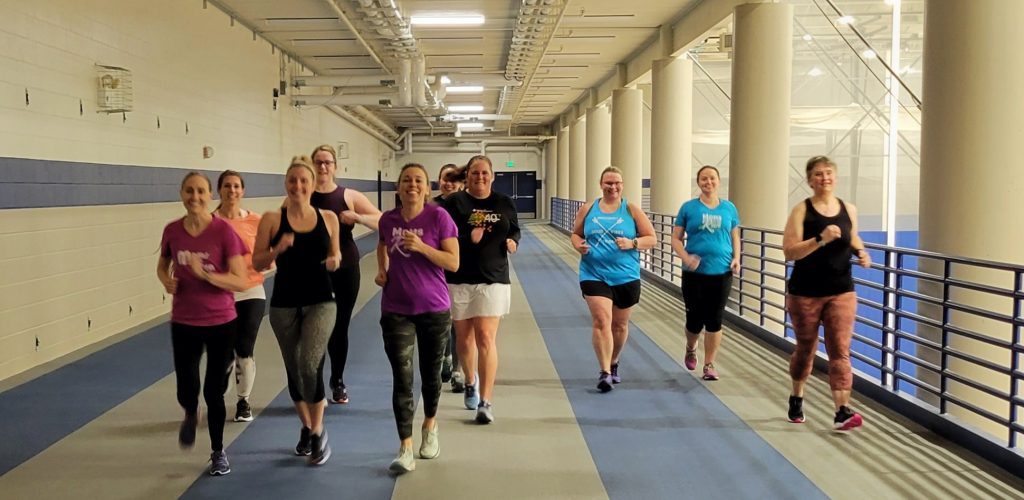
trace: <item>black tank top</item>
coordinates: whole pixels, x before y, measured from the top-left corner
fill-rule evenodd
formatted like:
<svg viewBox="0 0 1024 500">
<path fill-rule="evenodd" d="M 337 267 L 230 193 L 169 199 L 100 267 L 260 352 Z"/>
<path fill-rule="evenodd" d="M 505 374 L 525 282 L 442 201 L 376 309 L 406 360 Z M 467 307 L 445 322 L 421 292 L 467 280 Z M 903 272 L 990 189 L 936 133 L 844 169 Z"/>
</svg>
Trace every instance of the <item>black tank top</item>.
<svg viewBox="0 0 1024 500">
<path fill-rule="evenodd" d="M 339 236 L 342 261 L 341 268 L 351 268 L 359 265 L 359 251 L 354 241 L 353 234 L 354 225 L 348 225 L 341 221 L 341 213 L 350 209 L 345 201 L 345 195 L 346 188 L 340 186 L 330 193 L 313 192 L 311 199 L 311 203 L 314 207 L 332 211 L 339 216 Z"/>
<path fill-rule="evenodd" d="M 294 244 L 276 257 L 277 272 L 275 277 L 271 303 L 271 307 L 303 307 L 324 302 L 333 301 L 333 291 L 329 274 L 324 262 L 330 251 L 330 236 L 320 210 L 315 208 L 317 219 L 315 227 L 310 231 L 302 233 L 294 231 L 289 223 L 286 209 L 281 207 L 281 223 L 278 231 L 271 240 L 271 246 L 278 243 L 284 233 L 294 233 Z"/>
<path fill-rule="evenodd" d="M 798 296 L 813 297 L 824 297 L 854 291 L 851 258 L 852 254 L 851 241 L 852 222 L 843 202 L 839 199 L 840 211 L 836 216 L 828 217 L 816 212 L 809 198 L 805 200 L 806 213 L 803 224 L 803 232 L 804 238 L 819 234 L 829 225 L 833 224 L 839 227 L 842 234 L 840 238 L 816 250 L 802 259 L 796 260 L 788 283 L 788 293 Z"/>
</svg>

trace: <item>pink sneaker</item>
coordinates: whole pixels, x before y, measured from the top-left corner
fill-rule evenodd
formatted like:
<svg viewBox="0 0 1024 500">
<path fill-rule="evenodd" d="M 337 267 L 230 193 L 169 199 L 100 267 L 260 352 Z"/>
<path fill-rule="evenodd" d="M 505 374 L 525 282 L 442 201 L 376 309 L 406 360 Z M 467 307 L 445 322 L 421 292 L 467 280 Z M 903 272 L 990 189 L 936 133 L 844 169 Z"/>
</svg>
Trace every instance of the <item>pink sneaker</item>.
<svg viewBox="0 0 1024 500">
<path fill-rule="evenodd" d="M 687 350 L 685 356 L 684 360 L 686 368 L 691 371 L 696 369 L 697 363 L 697 356 L 695 350 Z"/>
<path fill-rule="evenodd" d="M 844 432 L 863 425 L 863 421 L 862 417 L 845 406 L 842 406 L 836 414 L 834 421 L 834 430 L 840 432 Z"/>
<path fill-rule="evenodd" d="M 709 363 L 704 365 L 703 370 L 703 379 L 707 381 L 712 381 L 719 380 L 719 376 L 713 364 Z"/>
</svg>

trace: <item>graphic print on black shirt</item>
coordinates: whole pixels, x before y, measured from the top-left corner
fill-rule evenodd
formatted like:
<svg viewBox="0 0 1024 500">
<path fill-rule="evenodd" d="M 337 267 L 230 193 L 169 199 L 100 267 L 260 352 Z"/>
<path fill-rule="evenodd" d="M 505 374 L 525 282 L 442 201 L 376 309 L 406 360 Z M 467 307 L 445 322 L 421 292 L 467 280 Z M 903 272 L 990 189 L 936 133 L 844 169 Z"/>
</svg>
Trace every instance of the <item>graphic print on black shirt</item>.
<svg viewBox="0 0 1024 500">
<path fill-rule="evenodd" d="M 520 232 L 517 215 L 513 201 L 506 195 L 495 192 L 483 199 L 474 198 L 467 192 L 458 192 L 443 201 L 443 205 L 457 225 L 459 232 L 460 258 L 460 267 L 456 273 L 446 273 L 447 282 L 455 284 L 471 284 L 510 283 L 509 277 L 506 239 L 512 239 L 518 243 Z M 475 237 L 480 239 L 478 243 L 473 242 Z"/>
</svg>

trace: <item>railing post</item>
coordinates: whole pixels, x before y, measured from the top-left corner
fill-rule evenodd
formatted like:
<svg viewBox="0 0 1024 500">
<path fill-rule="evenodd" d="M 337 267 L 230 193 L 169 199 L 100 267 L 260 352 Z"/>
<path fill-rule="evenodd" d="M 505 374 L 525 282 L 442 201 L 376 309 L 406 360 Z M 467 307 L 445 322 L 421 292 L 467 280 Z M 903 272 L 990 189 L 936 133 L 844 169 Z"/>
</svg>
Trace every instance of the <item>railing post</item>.
<svg viewBox="0 0 1024 500">
<path fill-rule="evenodd" d="M 1012 329 L 1013 333 L 1012 337 L 1011 354 L 1010 389 L 1010 398 L 1009 405 L 1010 411 L 1009 420 L 1010 424 L 1009 428 L 1008 447 L 1012 449 L 1017 446 L 1017 434 L 1012 425 L 1017 422 L 1018 410 L 1015 401 L 1020 392 L 1018 388 L 1017 372 L 1020 368 L 1020 354 L 1014 352 L 1017 347 L 1021 346 L 1022 340 L 1022 328 L 1017 323 L 1022 318 L 1022 300 L 1015 297 L 1013 303 Z M 1014 282 L 1014 295 L 1024 292 L 1024 272 L 1016 271 Z"/>
<path fill-rule="evenodd" d="M 766 270 L 766 251 L 765 247 L 766 243 L 766 231 L 760 231 L 759 258 L 760 262 L 759 267 L 759 308 L 758 313 L 760 326 L 764 327 L 766 325 L 765 318 L 765 306 L 766 292 L 765 294 L 766 280 L 765 274 Z"/>
<path fill-rule="evenodd" d="M 744 287 L 744 283 L 741 275 L 739 282 L 738 309 L 739 315 L 742 319 L 744 311 L 744 297 L 743 293 Z M 742 256 L 744 245 L 743 241 L 746 239 L 747 228 L 741 226 L 741 243 L 740 248 L 741 254 L 739 258 L 742 264 L 743 256 Z"/>
<path fill-rule="evenodd" d="M 947 414 L 947 396 L 948 384 L 947 379 L 948 365 L 949 333 L 948 328 L 950 312 L 948 305 L 950 298 L 950 286 L 949 281 L 952 264 L 949 260 L 944 258 L 943 261 L 943 294 L 941 310 L 941 321 L 942 327 L 941 336 L 940 369 L 940 400 L 939 408 L 940 414 Z"/>
</svg>

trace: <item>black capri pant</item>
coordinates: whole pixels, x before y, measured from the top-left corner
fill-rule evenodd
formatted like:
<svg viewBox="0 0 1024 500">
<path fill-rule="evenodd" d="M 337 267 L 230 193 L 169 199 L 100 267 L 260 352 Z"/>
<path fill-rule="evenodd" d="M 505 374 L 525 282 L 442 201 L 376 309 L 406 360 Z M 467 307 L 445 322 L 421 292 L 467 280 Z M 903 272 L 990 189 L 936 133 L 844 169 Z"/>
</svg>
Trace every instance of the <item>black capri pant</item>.
<svg viewBox="0 0 1024 500">
<path fill-rule="evenodd" d="M 699 333 L 703 330 L 710 332 L 719 332 L 722 328 L 722 321 L 725 305 L 731 290 L 732 274 L 710 275 L 692 272 L 683 272 L 682 292 L 686 308 L 686 330 L 690 333 Z"/>
</svg>

